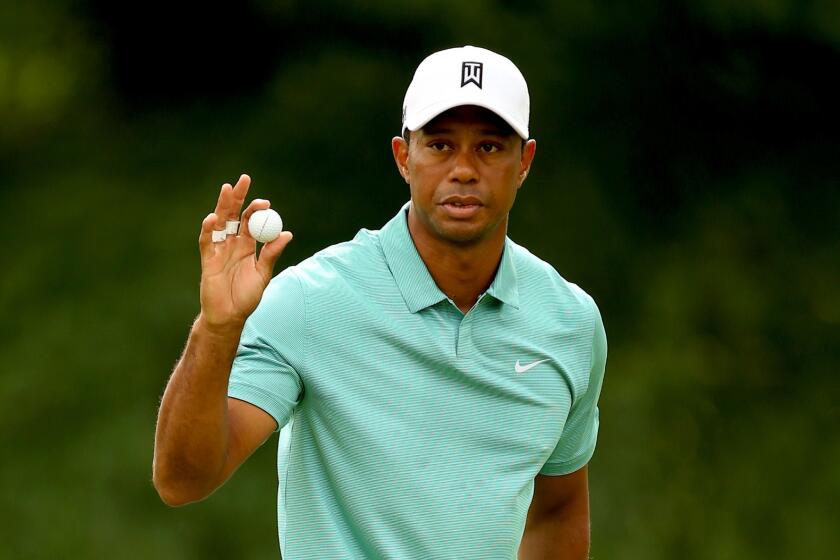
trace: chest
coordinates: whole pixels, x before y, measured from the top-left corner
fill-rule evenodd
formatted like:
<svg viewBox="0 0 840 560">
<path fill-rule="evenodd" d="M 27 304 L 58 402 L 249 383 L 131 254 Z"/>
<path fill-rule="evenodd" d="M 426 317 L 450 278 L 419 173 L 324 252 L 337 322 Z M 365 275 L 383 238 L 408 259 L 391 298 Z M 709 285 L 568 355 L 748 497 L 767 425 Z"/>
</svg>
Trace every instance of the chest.
<svg viewBox="0 0 840 560">
<path fill-rule="evenodd" d="M 580 333 L 558 322 L 542 321 L 534 324 L 516 308 L 492 300 L 482 301 L 465 316 L 447 301 L 413 314 L 402 309 L 372 308 L 362 305 L 336 313 L 330 337 L 318 335 L 324 329 L 312 329 L 311 358 L 301 375 L 305 389 L 300 408 L 301 420 L 309 422 L 349 454 L 377 452 L 386 462 L 396 457 L 432 462 L 450 461 L 454 457 L 494 458 L 503 466 L 526 461 L 534 471 L 547 459 L 561 436 L 571 406 L 588 376 L 588 354 Z"/>
</svg>

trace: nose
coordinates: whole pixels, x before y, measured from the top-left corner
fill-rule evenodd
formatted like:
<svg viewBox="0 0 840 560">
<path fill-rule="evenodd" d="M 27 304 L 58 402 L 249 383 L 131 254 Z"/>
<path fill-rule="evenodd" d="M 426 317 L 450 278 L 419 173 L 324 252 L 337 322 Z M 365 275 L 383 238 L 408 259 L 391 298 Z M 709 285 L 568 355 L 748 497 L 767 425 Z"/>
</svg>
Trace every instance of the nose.
<svg viewBox="0 0 840 560">
<path fill-rule="evenodd" d="M 476 158 L 476 154 L 470 149 L 460 149 L 454 154 L 453 166 L 450 173 L 450 179 L 454 182 L 468 184 L 478 182 L 479 177 Z"/>
</svg>

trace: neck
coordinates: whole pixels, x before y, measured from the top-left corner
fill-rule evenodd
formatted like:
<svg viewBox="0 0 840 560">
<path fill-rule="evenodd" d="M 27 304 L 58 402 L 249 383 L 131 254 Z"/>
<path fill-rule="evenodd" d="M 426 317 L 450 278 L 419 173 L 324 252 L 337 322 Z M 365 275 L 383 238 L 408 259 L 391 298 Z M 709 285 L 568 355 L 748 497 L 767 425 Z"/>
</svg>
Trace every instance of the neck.
<svg viewBox="0 0 840 560">
<path fill-rule="evenodd" d="M 479 296 L 487 290 L 495 277 L 504 249 L 507 220 L 499 226 L 498 230 L 489 237 L 471 244 L 460 244 L 449 242 L 433 236 L 420 227 L 412 211 L 409 211 L 408 224 L 412 239 L 420 256 L 438 287 L 466 314 L 476 302 Z"/>
</svg>

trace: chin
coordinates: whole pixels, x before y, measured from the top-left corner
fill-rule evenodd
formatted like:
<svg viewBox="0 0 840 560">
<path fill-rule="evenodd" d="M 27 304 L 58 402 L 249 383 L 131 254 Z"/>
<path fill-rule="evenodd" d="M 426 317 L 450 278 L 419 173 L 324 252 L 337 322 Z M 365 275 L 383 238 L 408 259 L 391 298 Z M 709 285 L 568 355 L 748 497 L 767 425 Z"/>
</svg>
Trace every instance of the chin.
<svg viewBox="0 0 840 560">
<path fill-rule="evenodd" d="M 437 228 L 438 237 L 443 240 L 453 244 L 466 246 L 475 244 L 481 241 L 487 237 L 487 231 L 474 225 L 466 224 L 449 224 L 446 226 Z"/>
</svg>

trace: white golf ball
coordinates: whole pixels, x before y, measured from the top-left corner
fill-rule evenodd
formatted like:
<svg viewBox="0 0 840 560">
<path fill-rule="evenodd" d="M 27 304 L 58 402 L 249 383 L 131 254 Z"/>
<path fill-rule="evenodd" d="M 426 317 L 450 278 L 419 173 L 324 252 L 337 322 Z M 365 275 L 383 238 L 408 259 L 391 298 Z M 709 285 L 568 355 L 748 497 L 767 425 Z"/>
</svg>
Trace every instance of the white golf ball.
<svg viewBox="0 0 840 560">
<path fill-rule="evenodd" d="M 282 219 L 278 213 L 272 209 L 256 210 L 251 216 L 248 221 L 248 227 L 250 235 L 259 242 L 266 243 L 270 242 L 276 239 L 282 231 L 283 225 Z"/>
</svg>

